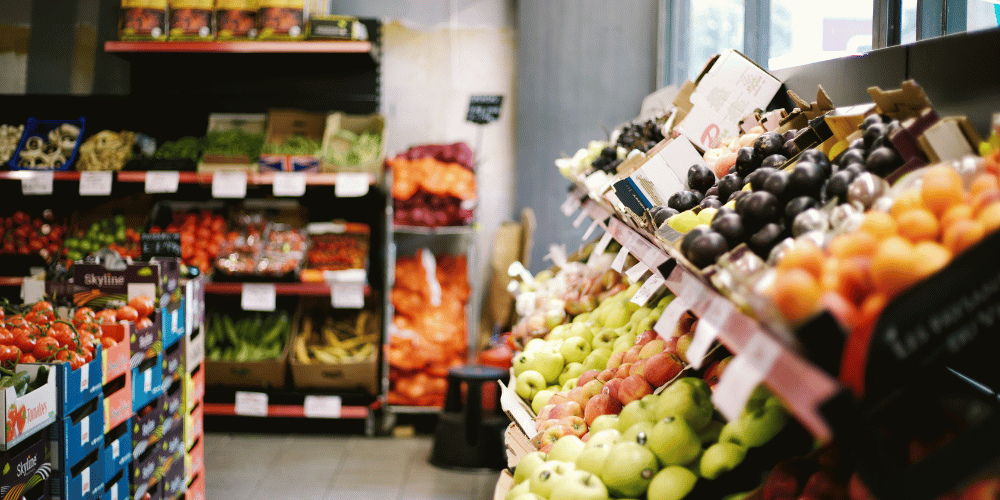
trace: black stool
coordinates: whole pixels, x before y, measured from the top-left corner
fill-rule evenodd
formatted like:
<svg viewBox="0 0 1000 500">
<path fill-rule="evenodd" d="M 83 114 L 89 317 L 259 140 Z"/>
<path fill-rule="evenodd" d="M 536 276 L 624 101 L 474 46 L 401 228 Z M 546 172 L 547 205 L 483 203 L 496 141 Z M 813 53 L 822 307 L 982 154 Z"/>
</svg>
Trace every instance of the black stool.
<svg viewBox="0 0 1000 500">
<path fill-rule="evenodd" d="M 500 380 L 506 383 L 509 379 L 509 371 L 482 365 L 469 365 L 449 369 L 448 386 L 444 407 L 437 423 L 430 462 L 434 466 L 452 469 L 502 469 L 506 466 L 503 439 L 503 432 L 509 422 L 500 407 L 500 388 L 495 381 Z M 483 412 L 483 384 L 496 390 L 496 396 L 493 400 L 494 407 Z M 464 406 L 462 400 L 462 383 L 466 385 L 466 394 Z"/>
</svg>

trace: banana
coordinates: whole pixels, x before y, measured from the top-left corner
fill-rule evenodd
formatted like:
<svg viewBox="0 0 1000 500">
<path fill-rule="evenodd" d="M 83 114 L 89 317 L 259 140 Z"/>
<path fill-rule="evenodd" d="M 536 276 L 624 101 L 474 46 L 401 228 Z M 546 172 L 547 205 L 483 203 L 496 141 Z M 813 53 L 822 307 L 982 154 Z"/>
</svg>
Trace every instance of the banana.
<svg viewBox="0 0 1000 500">
<path fill-rule="evenodd" d="M 334 332 L 332 327 L 326 326 L 323 330 L 323 338 L 326 344 L 332 346 L 340 346 L 343 344 L 339 339 Z"/>
<path fill-rule="evenodd" d="M 341 342 L 340 341 L 340 345 L 346 349 L 350 350 L 361 346 L 365 344 L 370 344 L 377 341 L 378 334 L 370 334 L 352 338 Z"/>
<path fill-rule="evenodd" d="M 357 351 L 354 353 L 353 358 L 356 361 L 363 361 L 369 358 L 374 351 L 376 345 L 369 343 L 363 346 Z"/>
<path fill-rule="evenodd" d="M 318 361 L 328 364 L 337 364 L 341 363 L 340 359 L 322 350 L 314 349 L 312 352 L 316 357 Z"/>
<path fill-rule="evenodd" d="M 306 340 L 304 336 L 300 336 L 296 338 L 295 347 L 295 351 L 296 357 L 299 363 L 304 364 L 311 364 L 311 359 L 308 352 L 306 345 Z"/>
</svg>

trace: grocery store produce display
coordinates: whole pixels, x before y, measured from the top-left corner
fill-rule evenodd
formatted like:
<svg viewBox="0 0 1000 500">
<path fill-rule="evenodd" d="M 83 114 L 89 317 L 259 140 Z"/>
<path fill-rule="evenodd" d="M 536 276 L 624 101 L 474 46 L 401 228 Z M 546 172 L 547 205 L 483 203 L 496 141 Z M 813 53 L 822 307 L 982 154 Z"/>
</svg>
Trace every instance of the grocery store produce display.
<svg viewBox="0 0 1000 500">
<path fill-rule="evenodd" d="M 464 142 L 449 145 L 430 145 L 416 146 L 386 161 L 387 167 L 392 169 L 393 174 L 392 193 L 394 205 L 394 220 L 397 225 L 407 225 L 433 227 L 471 224 L 477 188 L 474 170 L 474 155 Z"/>
<path fill-rule="evenodd" d="M 290 337 L 291 322 L 287 313 L 283 311 L 266 315 L 256 314 L 236 320 L 232 319 L 229 315 L 217 313 L 212 315 L 207 327 L 205 342 L 207 358 L 213 361 L 242 362 L 253 362 L 279 358 Z"/>
</svg>

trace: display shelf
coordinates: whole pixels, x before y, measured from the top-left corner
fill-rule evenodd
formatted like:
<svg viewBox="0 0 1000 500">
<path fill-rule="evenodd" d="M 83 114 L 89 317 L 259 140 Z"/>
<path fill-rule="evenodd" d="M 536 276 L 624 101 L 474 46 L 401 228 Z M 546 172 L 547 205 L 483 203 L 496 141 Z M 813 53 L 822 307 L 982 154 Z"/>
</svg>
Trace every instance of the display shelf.
<svg viewBox="0 0 1000 500">
<path fill-rule="evenodd" d="M 4 179 L 19 180 L 29 176 L 37 172 L 49 172 L 45 170 L 21 170 L 17 171 L 4 171 L 0 172 L 0 179 Z M 58 181 L 79 181 L 80 177 L 80 171 L 53 171 L 53 180 Z"/>
<path fill-rule="evenodd" d="M 337 184 L 338 173 L 325 173 L 311 172 L 306 174 L 306 184 L 317 186 L 333 186 Z M 178 182 L 182 184 L 211 184 L 213 177 L 213 173 L 203 173 L 183 171 L 178 173 Z M 255 172 L 247 172 L 247 185 L 273 185 L 274 172 L 259 173 Z M 118 171 L 116 177 L 118 182 L 133 183 L 141 183 L 146 181 L 146 171 Z M 27 170 L 7 171 L 0 172 L 0 179 L 19 180 L 29 176 L 33 173 L 43 171 Z M 81 172 L 77 171 L 55 171 L 52 178 L 56 181 L 79 181 Z M 375 176 L 369 174 L 369 185 L 373 186 L 378 184 Z"/>
<path fill-rule="evenodd" d="M 441 412 L 442 408 L 434 406 L 423 406 L 401 405 L 387 405 L 387 409 L 391 412 L 397 414 L 437 414 Z"/>
<path fill-rule="evenodd" d="M 323 53 L 360 54 L 371 53 L 373 46 L 370 41 L 210 41 L 206 42 L 174 41 L 106 41 L 104 48 L 105 52 L 112 53 L 243 53 L 251 54 L 268 53 Z"/>
<path fill-rule="evenodd" d="M 393 225 L 393 232 L 397 234 L 432 235 L 466 235 L 473 234 L 476 230 L 476 226 L 474 225 L 456 226 L 426 227 L 421 226 L 397 225 Z"/>
<path fill-rule="evenodd" d="M 2 276 L 0 279 L 0 286 L 22 286 L 24 279 L 23 277 L 14 277 Z"/>
<path fill-rule="evenodd" d="M 365 406 L 340 406 L 340 417 L 321 417 L 306 415 L 305 406 L 301 405 L 279 404 L 269 404 L 267 407 L 267 417 L 319 418 L 360 419 L 365 419 L 369 417 L 370 409 Z M 218 416 L 246 416 L 236 412 L 236 405 L 232 403 L 204 403 L 204 409 L 205 415 Z"/>
</svg>

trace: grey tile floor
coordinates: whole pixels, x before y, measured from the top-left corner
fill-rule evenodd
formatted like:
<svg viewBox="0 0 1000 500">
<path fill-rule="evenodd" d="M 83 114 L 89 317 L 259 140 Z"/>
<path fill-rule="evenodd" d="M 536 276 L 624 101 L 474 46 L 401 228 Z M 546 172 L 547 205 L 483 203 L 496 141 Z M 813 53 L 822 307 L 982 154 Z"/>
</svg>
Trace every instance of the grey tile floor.
<svg viewBox="0 0 1000 500">
<path fill-rule="evenodd" d="M 205 437 L 206 495 L 209 500 L 239 500 L 269 498 L 304 500 L 356 499 L 361 500 L 486 500 L 491 499 L 498 476 L 496 472 L 457 472 L 438 469 L 427 462 L 432 443 L 431 437 L 393 438 L 368 438 L 360 436 L 322 436 L 207 433 Z"/>
</svg>

